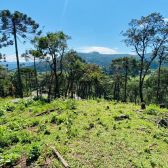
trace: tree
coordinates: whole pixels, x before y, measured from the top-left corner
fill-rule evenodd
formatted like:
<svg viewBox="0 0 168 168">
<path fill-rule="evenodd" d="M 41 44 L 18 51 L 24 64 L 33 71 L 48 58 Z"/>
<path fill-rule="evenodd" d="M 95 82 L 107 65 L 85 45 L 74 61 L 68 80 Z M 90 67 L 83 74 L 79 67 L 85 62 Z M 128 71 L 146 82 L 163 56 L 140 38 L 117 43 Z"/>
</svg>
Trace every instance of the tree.
<svg viewBox="0 0 168 168">
<path fill-rule="evenodd" d="M 160 104 L 161 99 L 160 101 L 160 92 L 159 94 L 160 90 L 160 78 L 161 66 L 163 62 L 168 60 L 168 53 L 167 52 L 168 48 L 165 46 L 161 46 L 160 50 L 158 52 L 158 56 L 159 62 L 158 60 L 159 65 L 158 72 L 158 80 L 157 85 L 158 83 L 157 90 L 157 100 Z"/>
<path fill-rule="evenodd" d="M 67 80 L 68 78 L 68 82 L 67 87 L 65 93 L 65 98 L 67 95 L 67 93 L 68 89 L 70 94 L 71 92 L 71 98 L 73 98 L 73 92 L 74 94 L 73 88 L 74 82 L 80 81 L 79 80 L 80 78 L 83 74 L 84 67 L 83 63 L 86 61 L 84 60 L 79 56 L 78 56 L 74 50 L 71 50 L 65 55 L 64 60 L 64 68 L 66 75 Z"/>
<path fill-rule="evenodd" d="M 37 77 L 36 62 L 36 58 L 39 59 L 40 59 L 40 58 L 42 55 L 42 53 L 37 50 L 26 50 L 25 53 L 22 54 L 21 57 L 25 58 L 26 61 L 28 61 L 33 58 L 34 64 L 34 68 L 36 80 L 36 84 L 37 96 L 38 98 L 38 82 Z"/>
<path fill-rule="evenodd" d="M 128 76 L 132 75 L 130 76 L 134 77 L 137 69 L 137 62 L 135 57 L 128 57 L 126 56 L 124 57 L 113 59 L 112 58 L 112 62 L 111 66 L 116 69 L 118 69 L 123 76 L 124 74 L 125 80 L 124 96 L 124 97 L 126 101 L 127 95 L 127 86 Z"/>
<path fill-rule="evenodd" d="M 60 97 L 60 93 L 59 78 L 61 75 L 63 71 L 63 56 L 65 55 L 67 47 L 67 45 L 66 41 L 71 38 L 70 36 L 66 35 L 61 31 L 57 31 L 59 32 L 51 33 L 47 33 L 47 36 L 37 37 L 34 40 L 35 47 L 38 48 L 39 52 L 43 53 L 41 58 L 48 62 L 51 68 L 54 72 L 55 80 L 55 93 L 54 97 Z"/>
<path fill-rule="evenodd" d="M 141 101 L 142 102 L 143 102 L 143 98 L 142 89 L 144 80 L 150 66 L 154 59 L 157 57 L 160 47 L 166 43 L 167 43 L 168 33 L 168 23 L 165 23 L 162 16 L 158 13 L 152 13 L 146 17 L 142 16 L 140 20 L 134 19 L 129 23 L 129 28 L 126 32 L 122 32 L 123 36 L 126 37 L 124 41 L 127 46 L 133 46 L 141 61 L 139 78 L 139 90 Z M 146 57 L 147 50 L 151 52 L 152 52 L 152 54 L 148 61 L 146 68 L 143 67 L 144 62 L 147 58 Z"/>
<path fill-rule="evenodd" d="M 17 40 L 18 38 L 20 42 L 19 36 L 23 38 L 25 40 L 24 43 L 28 40 L 32 40 L 26 35 L 28 34 L 32 34 L 36 33 L 40 35 L 41 31 L 37 32 L 37 30 L 37 29 L 39 26 L 40 25 L 34 22 L 36 21 L 33 20 L 25 14 L 16 11 L 12 14 L 9 10 L 2 10 L 0 13 L 1 22 L 0 27 L 0 32 L 2 35 L 0 48 L 3 47 L 5 47 L 9 45 L 13 45 L 13 40 L 11 40 L 9 39 L 13 37 L 9 36 L 12 34 L 14 37 L 15 45 L 16 57 L 17 61 L 18 77 L 19 89 L 20 97 L 23 98 L 23 94 L 22 87 L 20 71 L 19 64 L 18 49 L 17 44 Z"/>
</svg>

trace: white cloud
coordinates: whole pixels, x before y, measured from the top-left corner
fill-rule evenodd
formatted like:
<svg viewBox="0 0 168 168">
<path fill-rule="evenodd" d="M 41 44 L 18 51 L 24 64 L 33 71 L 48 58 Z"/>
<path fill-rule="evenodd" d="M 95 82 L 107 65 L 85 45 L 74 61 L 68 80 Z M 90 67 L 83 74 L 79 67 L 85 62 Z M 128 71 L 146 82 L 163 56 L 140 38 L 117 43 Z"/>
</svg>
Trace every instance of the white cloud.
<svg viewBox="0 0 168 168">
<path fill-rule="evenodd" d="M 137 53 L 135 52 L 131 52 L 127 54 L 133 55 L 137 55 Z"/>
<path fill-rule="evenodd" d="M 138 27 L 144 27 L 149 24 L 147 23 L 141 23 L 143 24 L 139 24 Z"/>
<path fill-rule="evenodd" d="M 112 48 L 102 47 L 94 46 L 90 47 L 86 46 L 84 47 L 80 47 L 76 49 L 78 52 L 86 53 L 93 52 L 99 52 L 101 54 L 122 54 L 117 51 L 118 49 L 119 48 L 110 49 Z"/>
<path fill-rule="evenodd" d="M 168 21 L 168 18 L 166 18 L 162 20 L 167 21 Z"/>
<path fill-rule="evenodd" d="M 18 62 L 16 60 L 16 56 L 14 55 L 9 55 L 11 56 L 6 56 L 6 61 L 9 62 Z M 19 57 L 19 62 L 26 62 L 25 59 L 20 56 Z M 30 62 L 32 62 L 34 61 L 30 59 L 29 63 Z"/>
</svg>

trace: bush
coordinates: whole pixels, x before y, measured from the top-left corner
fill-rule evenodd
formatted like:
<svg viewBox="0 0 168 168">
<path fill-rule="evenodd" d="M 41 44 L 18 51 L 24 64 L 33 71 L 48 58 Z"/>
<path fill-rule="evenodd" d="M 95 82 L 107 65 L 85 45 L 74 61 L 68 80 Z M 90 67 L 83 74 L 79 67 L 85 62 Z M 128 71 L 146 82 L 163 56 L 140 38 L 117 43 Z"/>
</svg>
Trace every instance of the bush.
<svg viewBox="0 0 168 168">
<path fill-rule="evenodd" d="M 100 102 L 100 98 L 97 98 L 97 103 L 99 103 Z"/>
<path fill-rule="evenodd" d="M 146 109 L 146 114 L 151 115 L 157 115 L 157 113 L 156 109 L 151 108 L 147 108 L 149 109 Z"/>
<path fill-rule="evenodd" d="M 37 160 L 40 155 L 40 149 L 38 145 L 32 145 L 30 148 L 30 152 L 28 154 L 27 160 L 26 161 L 27 165 L 30 165 L 30 163 Z"/>
<path fill-rule="evenodd" d="M 39 121 L 37 120 L 33 120 L 30 124 L 31 127 L 35 127 L 35 126 L 39 125 Z"/>
<path fill-rule="evenodd" d="M 66 109 L 76 109 L 77 105 L 75 100 L 73 99 L 69 99 L 66 103 Z"/>
<path fill-rule="evenodd" d="M 9 135 L 9 139 L 11 143 L 12 144 L 20 142 L 19 141 L 19 139 L 16 133 L 13 133 Z"/>
<path fill-rule="evenodd" d="M 1 108 L 0 111 L 0 117 L 3 116 L 6 111 L 7 110 L 5 110 Z"/>
<path fill-rule="evenodd" d="M 54 116 L 52 117 L 50 122 L 53 123 L 60 125 L 65 119 L 65 117 L 63 116 Z"/>
<path fill-rule="evenodd" d="M 24 144 L 31 143 L 32 139 L 32 138 L 29 133 L 25 132 L 26 133 L 22 133 L 21 139 L 21 143 Z"/>
</svg>

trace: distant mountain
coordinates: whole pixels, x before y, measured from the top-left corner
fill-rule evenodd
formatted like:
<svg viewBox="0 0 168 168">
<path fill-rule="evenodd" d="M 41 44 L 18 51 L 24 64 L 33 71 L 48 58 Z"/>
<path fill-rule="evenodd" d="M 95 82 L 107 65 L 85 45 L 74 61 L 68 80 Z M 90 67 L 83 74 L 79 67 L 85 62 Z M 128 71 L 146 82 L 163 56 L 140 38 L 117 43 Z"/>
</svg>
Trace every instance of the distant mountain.
<svg viewBox="0 0 168 168">
<path fill-rule="evenodd" d="M 1 64 L 6 68 L 8 68 L 8 70 L 13 70 L 17 69 L 17 62 L 0 62 L 0 64 Z M 20 62 L 20 67 L 29 67 L 29 66 L 33 65 L 33 62 Z"/>
<path fill-rule="evenodd" d="M 106 71 L 105 69 L 109 68 L 112 61 L 110 60 L 115 59 L 120 57 L 129 56 L 133 56 L 137 59 L 141 59 L 140 58 L 138 55 L 122 54 L 101 54 L 98 52 L 92 52 L 90 53 L 76 53 L 80 56 L 88 62 L 86 63 L 90 63 L 91 64 L 95 63 L 101 67 L 102 67 L 103 70 Z M 48 64 L 45 63 L 47 62 L 41 61 L 40 63 L 40 61 L 36 63 L 36 67 L 38 72 L 41 72 L 50 71 L 50 68 Z M 0 62 L 0 64 L 4 65 L 8 64 L 8 68 L 9 70 L 13 70 L 17 68 L 17 63 L 15 62 Z M 23 66 L 20 67 L 27 67 L 34 68 L 33 62 L 21 62 L 19 63 Z M 150 68 L 153 69 L 157 69 L 158 65 L 156 62 L 157 58 L 152 64 Z M 146 58 L 149 58 L 151 55 L 151 53 L 147 53 L 149 54 L 146 54 Z"/>
<path fill-rule="evenodd" d="M 90 53 L 76 53 L 84 59 L 89 63 L 91 64 L 95 63 L 99 65 L 99 66 L 103 66 L 111 64 L 111 60 L 114 59 L 121 57 L 128 56 L 133 56 L 137 59 L 141 58 L 137 55 L 123 54 L 101 54 L 98 52 L 92 52 Z M 150 54 L 146 54 L 146 58 L 149 58 L 151 54 L 149 53 Z"/>
</svg>

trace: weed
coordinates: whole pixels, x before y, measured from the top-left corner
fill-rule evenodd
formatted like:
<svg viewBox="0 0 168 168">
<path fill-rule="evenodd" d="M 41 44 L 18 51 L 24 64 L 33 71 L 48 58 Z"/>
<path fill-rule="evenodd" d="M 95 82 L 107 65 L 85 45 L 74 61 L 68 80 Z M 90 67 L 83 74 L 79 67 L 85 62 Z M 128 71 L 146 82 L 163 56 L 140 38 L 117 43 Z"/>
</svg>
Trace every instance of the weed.
<svg viewBox="0 0 168 168">
<path fill-rule="evenodd" d="M 100 98 L 97 98 L 97 103 L 99 103 L 101 101 Z"/>
<path fill-rule="evenodd" d="M 26 134 L 25 134 L 21 136 L 21 143 L 24 144 L 31 143 L 32 139 L 30 135 Z"/>
<path fill-rule="evenodd" d="M 145 152 L 149 154 L 151 153 L 149 148 L 145 148 L 144 151 Z"/>
<path fill-rule="evenodd" d="M 11 144 L 18 143 L 19 141 L 19 139 L 16 133 L 13 133 L 9 135 L 9 139 L 11 142 Z"/>
<path fill-rule="evenodd" d="M 149 108 L 145 110 L 145 113 L 149 115 L 157 115 L 157 113 L 156 109 L 152 108 Z"/>
<path fill-rule="evenodd" d="M 75 100 L 73 99 L 69 99 L 66 103 L 66 109 L 72 109 L 70 110 L 75 109 L 76 109 L 77 105 Z"/>
<path fill-rule="evenodd" d="M 40 132 L 45 130 L 46 129 L 46 125 L 43 124 L 43 125 L 38 126 L 38 128 L 37 132 Z"/>
<path fill-rule="evenodd" d="M 152 168 L 156 167 L 157 164 L 156 161 L 152 160 L 150 160 L 150 165 L 151 163 Z"/>
<path fill-rule="evenodd" d="M 50 135 L 50 132 L 47 128 L 44 132 L 44 135 Z"/>
<path fill-rule="evenodd" d="M 0 108 L 0 117 L 3 116 L 6 111 L 5 109 Z"/>
<path fill-rule="evenodd" d="M 39 125 L 39 121 L 35 119 L 36 120 L 34 120 L 30 123 L 30 127 L 34 127 L 38 125 Z"/>
<path fill-rule="evenodd" d="M 38 145 L 32 145 L 30 148 L 30 152 L 29 150 L 28 156 L 26 162 L 27 165 L 30 165 L 30 163 L 36 161 L 40 155 L 40 149 Z"/>
<path fill-rule="evenodd" d="M 7 155 L 3 155 L 2 157 L 0 153 L 0 167 L 14 167 L 12 165 L 18 161 L 19 157 L 17 154 L 11 153 L 13 154 Z"/>
</svg>

